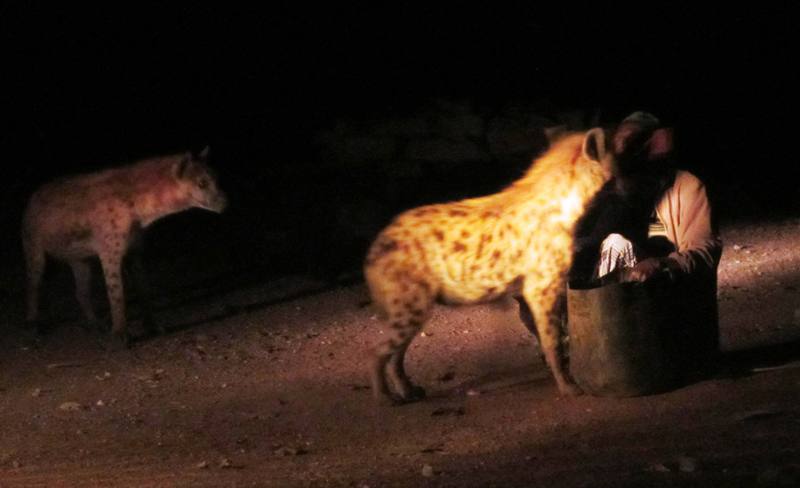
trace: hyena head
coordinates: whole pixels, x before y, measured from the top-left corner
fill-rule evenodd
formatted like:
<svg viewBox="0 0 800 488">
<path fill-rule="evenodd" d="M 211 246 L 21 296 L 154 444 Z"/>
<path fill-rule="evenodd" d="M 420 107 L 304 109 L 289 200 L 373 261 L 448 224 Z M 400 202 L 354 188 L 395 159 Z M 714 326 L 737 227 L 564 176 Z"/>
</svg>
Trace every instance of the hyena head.
<svg viewBox="0 0 800 488">
<path fill-rule="evenodd" d="M 668 180 L 672 168 L 667 162 L 673 149 L 672 138 L 672 129 L 660 127 L 658 119 L 649 114 L 638 112 L 622 122 L 617 128 L 613 136 L 612 149 L 616 161 L 613 170 L 617 190 L 624 195 L 647 194 L 658 192 L 663 180 Z"/>
<path fill-rule="evenodd" d="M 224 192 L 218 187 L 216 175 L 207 163 L 209 151 L 208 145 L 196 156 L 189 152 L 183 155 L 179 161 L 173 166 L 173 175 L 177 182 L 179 190 L 194 207 L 206 209 L 220 214 L 227 205 L 227 198 Z"/>
</svg>

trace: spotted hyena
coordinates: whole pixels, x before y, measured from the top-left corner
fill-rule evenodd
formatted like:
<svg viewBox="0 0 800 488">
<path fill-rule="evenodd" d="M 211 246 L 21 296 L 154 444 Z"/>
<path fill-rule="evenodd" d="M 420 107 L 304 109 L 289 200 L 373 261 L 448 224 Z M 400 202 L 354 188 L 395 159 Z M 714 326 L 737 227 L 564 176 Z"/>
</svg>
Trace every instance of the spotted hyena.
<svg viewBox="0 0 800 488">
<path fill-rule="evenodd" d="M 606 135 L 602 129 L 596 128 L 584 133 L 570 133 L 559 138 L 531 167 L 523 177 L 499 193 L 479 198 L 420 207 L 401 214 L 375 239 L 365 260 L 364 273 L 373 300 L 386 314 L 391 331 L 375 348 L 372 366 L 372 388 L 377 400 L 396 403 L 421 399 L 426 394 L 422 388 L 411 383 L 404 371 L 404 356 L 411 342 L 428 318 L 435 301 L 456 304 L 474 303 L 498 298 L 505 293 L 520 293 L 532 312 L 545 358 L 562 394 L 580 394 L 579 390 L 565 372 L 559 345 L 560 334 L 556 306 L 565 288 L 565 277 L 572 259 L 573 230 L 587 203 L 611 176 L 613 156 L 606 148 Z M 395 391 L 390 390 L 386 377 L 392 381 Z"/>
<path fill-rule="evenodd" d="M 198 155 L 187 153 L 143 160 L 130 165 L 63 179 L 46 184 L 32 195 L 24 214 L 22 236 L 27 268 L 27 321 L 38 322 L 39 287 L 47 256 L 66 262 L 71 266 L 75 280 L 77 301 L 90 324 L 97 322 L 90 296 L 90 268 L 86 258 L 98 256 L 102 267 L 111 311 L 113 342 L 118 345 L 128 345 L 122 275 L 123 258 L 130 254 L 128 269 L 142 298 L 146 300 L 147 292 L 138 255 L 143 229 L 159 218 L 194 207 L 220 212 L 226 207 L 226 197 L 218 187 L 215 176 L 207 164 L 208 147 Z M 148 306 L 144 323 L 152 329 L 153 323 Z"/>
</svg>

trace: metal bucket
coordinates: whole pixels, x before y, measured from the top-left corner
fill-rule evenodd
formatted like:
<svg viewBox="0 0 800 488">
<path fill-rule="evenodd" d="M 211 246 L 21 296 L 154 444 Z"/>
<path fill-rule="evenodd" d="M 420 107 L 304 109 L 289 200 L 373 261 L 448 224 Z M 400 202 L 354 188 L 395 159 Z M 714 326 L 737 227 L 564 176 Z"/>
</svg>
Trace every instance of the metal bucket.
<svg viewBox="0 0 800 488">
<path fill-rule="evenodd" d="M 680 367 L 676 352 L 676 340 L 684 328 L 676 309 L 676 295 L 673 287 L 659 284 L 612 283 L 592 288 L 568 287 L 567 298 L 570 373 L 578 385 L 587 393 L 599 396 L 628 397 L 656 393 L 673 387 L 680 376 Z"/>
</svg>

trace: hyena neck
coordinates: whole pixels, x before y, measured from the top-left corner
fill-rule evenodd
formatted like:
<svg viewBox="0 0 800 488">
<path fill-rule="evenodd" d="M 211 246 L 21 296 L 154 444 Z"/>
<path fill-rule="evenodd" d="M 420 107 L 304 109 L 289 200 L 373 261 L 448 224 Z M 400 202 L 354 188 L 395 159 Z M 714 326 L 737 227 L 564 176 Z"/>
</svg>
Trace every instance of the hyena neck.
<svg viewBox="0 0 800 488">
<path fill-rule="evenodd" d="M 500 206 L 509 214 L 530 216 L 524 221 L 529 228 L 525 232 L 534 234 L 542 231 L 543 226 L 549 228 L 553 226 L 571 231 L 585 211 L 587 204 L 603 184 L 602 170 L 579 173 L 568 166 L 530 175 L 514 184 L 498 196 L 502 199 Z"/>
<path fill-rule="evenodd" d="M 144 166 L 142 173 L 137 179 L 139 183 L 137 190 L 133 196 L 133 211 L 142 227 L 146 227 L 161 218 L 192 208 L 193 204 L 187 195 L 182 191 L 177 181 L 171 173 L 172 158 L 166 158 L 157 164 L 149 167 Z"/>
</svg>

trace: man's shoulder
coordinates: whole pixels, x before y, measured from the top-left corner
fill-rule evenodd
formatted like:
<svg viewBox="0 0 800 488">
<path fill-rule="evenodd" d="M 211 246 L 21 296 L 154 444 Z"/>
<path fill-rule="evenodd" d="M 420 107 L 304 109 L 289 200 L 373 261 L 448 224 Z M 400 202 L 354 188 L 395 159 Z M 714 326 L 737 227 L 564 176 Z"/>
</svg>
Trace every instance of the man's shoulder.
<svg viewBox="0 0 800 488">
<path fill-rule="evenodd" d="M 675 176 L 674 184 L 673 186 L 677 188 L 690 189 L 702 189 L 706 186 L 701 179 L 694 174 L 686 170 L 677 170 Z"/>
</svg>

